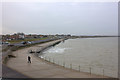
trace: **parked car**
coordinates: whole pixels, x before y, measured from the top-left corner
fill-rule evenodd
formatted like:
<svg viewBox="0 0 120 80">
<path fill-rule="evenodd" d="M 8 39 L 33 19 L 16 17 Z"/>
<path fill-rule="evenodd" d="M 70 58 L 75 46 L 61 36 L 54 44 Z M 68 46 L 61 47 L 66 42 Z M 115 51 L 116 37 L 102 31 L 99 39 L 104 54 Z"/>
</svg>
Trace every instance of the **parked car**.
<svg viewBox="0 0 120 80">
<path fill-rule="evenodd" d="M 2 45 L 2 42 L 0 40 L 0 45 Z"/>
<path fill-rule="evenodd" d="M 31 41 L 27 41 L 27 44 L 32 44 L 32 42 Z"/>
<path fill-rule="evenodd" d="M 11 43 L 7 42 L 2 42 L 2 44 L 8 44 L 9 45 Z"/>
<path fill-rule="evenodd" d="M 22 41 L 21 44 L 27 44 L 27 42 L 26 41 Z"/>
<path fill-rule="evenodd" d="M 0 48 L 2 46 L 2 42 L 0 40 Z"/>
</svg>

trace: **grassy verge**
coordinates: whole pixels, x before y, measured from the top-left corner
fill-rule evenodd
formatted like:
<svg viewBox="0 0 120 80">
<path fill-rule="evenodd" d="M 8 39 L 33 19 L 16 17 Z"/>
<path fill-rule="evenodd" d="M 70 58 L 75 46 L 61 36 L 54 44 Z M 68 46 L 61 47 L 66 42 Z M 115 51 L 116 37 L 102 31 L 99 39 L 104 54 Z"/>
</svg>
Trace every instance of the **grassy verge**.
<svg viewBox="0 0 120 80">
<path fill-rule="evenodd" d="M 29 39 L 19 40 L 9 40 L 6 42 L 14 43 L 18 43 L 24 41 L 35 41 L 49 39 L 47 38 L 33 38 Z M 9 48 L 10 50 L 10 46 L 5 47 L 7 48 L 2 49 L 2 52 L 4 52 L 8 50 Z M 31 45 L 27 45 L 25 46 L 29 46 Z M 33 43 L 32 45 L 34 45 Z"/>
<path fill-rule="evenodd" d="M 34 44 L 30 44 L 23 46 L 11 46 L 13 47 L 8 49 L 11 49 L 12 52 L 9 54 L 13 55 L 11 53 L 14 51 L 22 49 L 33 46 L 44 43 L 49 42 L 54 40 L 49 40 L 51 41 L 42 42 Z M 3 63 L 6 64 L 9 59 L 8 55 L 4 58 Z"/>
<path fill-rule="evenodd" d="M 10 46 L 5 47 L 7 48 L 2 49 L 2 52 L 4 52 L 8 50 L 9 48 L 10 50 Z"/>
<path fill-rule="evenodd" d="M 33 46 L 44 43 L 49 42 L 54 40 L 49 40 L 51 41 L 42 42 L 34 44 L 28 44 L 24 46 L 19 47 L 15 46 L 12 48 L 12 51 L 14 51 L 25 48 Z"/>
<path fill-rule="evenodd" d="M 44 43 L 52 41 L 53 41 L 55 40 L 51 40 L 49 41 L 43 42 L 32 44 L 28 44 L 24 46 L 13 46 L 11 47 L 9 46 L 5 49 L 1 51 L 4 52 L 8 50 L 9 49 L 11 49 L 11 51 L 15 51 L 21 49 L 33 46 Z M 45 39 L 45 38 L 44 37 L 44 39 Z M 47 39 L 47 38 L 46 37 L 46 39 Z"/>
<path fill-rule="evenodd" d="M 49 39 L 47 37 L 45 38 L 33 38 L 20 40 L 7 40 L 7 42 L 14 43 L 18 43 L 24 41 L 35 41 Z"/>
</svg>

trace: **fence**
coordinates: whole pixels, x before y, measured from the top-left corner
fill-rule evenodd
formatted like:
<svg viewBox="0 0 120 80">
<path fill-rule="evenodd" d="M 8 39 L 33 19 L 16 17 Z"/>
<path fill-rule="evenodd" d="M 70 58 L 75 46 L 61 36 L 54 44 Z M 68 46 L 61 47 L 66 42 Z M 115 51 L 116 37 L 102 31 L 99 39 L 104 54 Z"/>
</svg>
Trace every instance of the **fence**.
<svg viewBox="0 0 120 80">
<path fill-rule="evenodd" d="M 92 74 L 100 75 L 104 76 L 108 76 L 112 77 L 117 78 L 118 76 L 116 71 L 112 71 L 107 69 L 99 68 L 88 67 L 84 67 L 78 64 L 78 65 L 73 64 L 75 63 L 68 63 L 64 61 L 63 62 L 61 61 L 56 60 L 55 58 L 47 57 L 46 56 L 40 59 L 44 59 L 44 60 L 52 63 L 63 67 L 66 68 L 68 68 L 79 71 L 80 72 L 86 72 Z"/>
</svg>

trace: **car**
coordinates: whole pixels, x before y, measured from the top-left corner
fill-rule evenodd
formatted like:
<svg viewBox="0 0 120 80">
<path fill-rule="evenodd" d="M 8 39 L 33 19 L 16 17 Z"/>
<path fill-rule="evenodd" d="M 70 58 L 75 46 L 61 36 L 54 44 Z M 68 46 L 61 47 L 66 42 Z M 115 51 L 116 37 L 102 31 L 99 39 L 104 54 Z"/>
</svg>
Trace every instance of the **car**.
<svg viewBox="0 0 120 80">
<path fill-rule="evenodd" d="M 27 44 L 32 44 L 32 42 L 28 41 L 27 40 Z"/>
<path fill-rule="evenodd" d="M 9 45 L 11 43 L 7 42 L 2 42 L 2 44 L 8 44 Z"/>
<path fill-rule="evenodd" d="M 0 45 L 2 45 L 2 42 L 0 40 Z"/>
<path fill-rule="evenodd" d="M 22 41 L 21 44 L 27 44 L 27 42 L 26 41 Z"/>
</svg>

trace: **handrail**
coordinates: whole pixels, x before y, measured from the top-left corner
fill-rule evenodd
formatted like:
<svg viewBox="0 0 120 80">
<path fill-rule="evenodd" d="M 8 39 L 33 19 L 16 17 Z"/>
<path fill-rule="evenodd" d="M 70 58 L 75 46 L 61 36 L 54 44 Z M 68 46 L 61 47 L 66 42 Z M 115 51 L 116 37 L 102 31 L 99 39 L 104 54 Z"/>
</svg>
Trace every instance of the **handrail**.
<svg viewBox="0 0 120 80">
<path fill-rule="evenodd" d="M 75 69 L 72 67 L 74 67 L 73 63 L 68 64 L 68 67 L 67 64 L 66 65 L 65 61 L 60 64 L 60 61 L 56 61 L 55 58 L 46 57 L 46 56 L 40 59 L 44 59 L 44 60 L 52 63 L 63 67 L 66 68 L 72 69 L 80 72 L 87 72 L 83 70 L 81 69 L 86 67 L 83 67 L 79 65 L 78 66 L 77 68 L 79 69 Z M 109 74 L 106 73 L 108 73 L 106 69 L 101 68 L 101 73 L 95 73 L 94 70 L 96 68 L 90 67 L 88 67 L 88 71 L 86 71 L 91 74 L 102 75 L 104 78 L 104 76 L 108 76 L 112 77 L 117 78 L 117 75 L 116 77 Z"/>
</svg>

